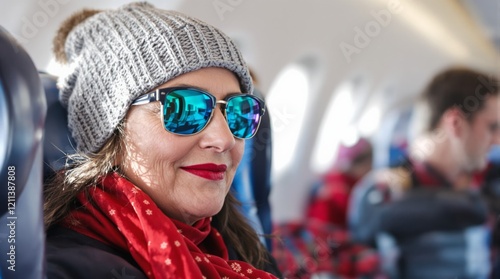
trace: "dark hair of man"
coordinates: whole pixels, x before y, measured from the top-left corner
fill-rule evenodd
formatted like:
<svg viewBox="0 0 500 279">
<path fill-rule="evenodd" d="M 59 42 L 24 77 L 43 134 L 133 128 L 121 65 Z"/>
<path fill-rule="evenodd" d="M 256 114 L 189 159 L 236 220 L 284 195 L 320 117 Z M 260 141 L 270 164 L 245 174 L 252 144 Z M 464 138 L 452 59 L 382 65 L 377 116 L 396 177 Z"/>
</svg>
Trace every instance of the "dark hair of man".
<svg viewBox="0 0 500 279">
<path fill-rule="evenodd" d="M 489 96 L 498 96 L 500 89 L 498 80 L 492 76 L 472 70 L 464 68 L 453 68 L 445 71 L 437 75 L 431 82 L 425 90 L 422 96 L 423 100 L 429 109 L 430 117 L 427 129 L 432 130 L 436 129 L 441 118 L 446 111 L 454 107 L 458 108 L 463 112 L 465 117 L 471 122 L 477 112 L 484 108 L 485 103 Z"/>
</svg>

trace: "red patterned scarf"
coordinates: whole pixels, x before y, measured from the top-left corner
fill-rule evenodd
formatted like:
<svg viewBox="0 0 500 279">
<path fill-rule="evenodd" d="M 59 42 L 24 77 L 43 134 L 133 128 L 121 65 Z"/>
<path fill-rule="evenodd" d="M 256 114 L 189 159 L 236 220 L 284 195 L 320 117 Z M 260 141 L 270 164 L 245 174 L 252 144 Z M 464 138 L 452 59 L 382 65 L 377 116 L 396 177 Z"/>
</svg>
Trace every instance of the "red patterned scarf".
<svg viewBox="0 0 500 279">
<path fill-rule="evenodd" d="M 90 195 L 93 202 L 89 202 L 84 193 L 79 194 L 78 199 L 84 206 L 72 212 L 69 217 L 65 220 L 64 225 L 78 232 L 114 247 L 118 247 L 130 253 L 146 275 L 151 278 L 277 278 L 267 272 L 257 269 L 245 262 L 234 260 L 229 260 L 227 249 L 221 236 L 217 230 L 211 227 L 211 217 L 200 220 L 191 226 L 169 218 L 157 207 L 150 197 L 130 182 L 116 174 L 111 174 L 102 179 L 102 186 L 93 187 L 90 191 Z M 75 225 L 71 220 L 78 220 L 79 224 Z"/>
</svg>

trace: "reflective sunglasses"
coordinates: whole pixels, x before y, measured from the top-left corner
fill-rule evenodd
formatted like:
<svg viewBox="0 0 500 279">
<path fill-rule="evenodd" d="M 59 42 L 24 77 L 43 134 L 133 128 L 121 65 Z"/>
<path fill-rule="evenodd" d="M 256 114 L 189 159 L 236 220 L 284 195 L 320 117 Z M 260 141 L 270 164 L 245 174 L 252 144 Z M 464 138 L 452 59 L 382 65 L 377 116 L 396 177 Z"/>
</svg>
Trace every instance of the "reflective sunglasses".
<svg viewBox="0 0 500 279">
<path fill-rule="evenodd" d="M 141 96 L 133 101 L 132 105 L 139 105 L 146 104 L 151 102 L 160 101 L 162 106 L 162 116 L 165 129 L 169 132 L 179 135 L 194 135 L 202 131 L 208 124 L 212 117 L 217 104 L 221 104 L 221 109 L 231 132 L 235 138 L 248 139 L 254 136 L 257 131 L 261 121 L 261 118 L 265 111 L 264 102 L 259 98 L 250 94 L 240 93 L 230 94 L 223 100 L 216 100 L 216 97 L 207 92 L 199 89 L 184 87 L 174 87 L 170 88 L 162 88 Z"/>
</svg>

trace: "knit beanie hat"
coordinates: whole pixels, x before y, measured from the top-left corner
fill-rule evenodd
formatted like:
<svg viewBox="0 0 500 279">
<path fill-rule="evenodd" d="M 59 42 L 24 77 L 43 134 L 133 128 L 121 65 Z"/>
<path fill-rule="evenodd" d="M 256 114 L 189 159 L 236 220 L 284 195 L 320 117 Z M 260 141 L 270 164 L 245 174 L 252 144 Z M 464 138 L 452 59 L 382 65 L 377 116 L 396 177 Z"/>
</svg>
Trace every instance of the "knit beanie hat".
<svg viewBox="0 0 500 279">
<path fill-rule="evenodd" d="M 116 10 L 103 11 L 85 10 L 72 16 L 63 23 L 54 40 L 54 51 L 59 62 L 65 64 L 66 72 L 59 78 L 60 100 L 68 111 L 68 124 L 79 151 L 86 154 L 97 152 L 113 134 L 118 125 L 125 116 L 133 100 L 179 75 L 207 67 L 220 67 L 232 71 L 238 78 L 243 92 L 252 93 L 253 85 L 246 65 L 240 53 L 231 39 L 219 30 L 206 23 L 177 12 L 158 9 L 150 4 L 142 2 L 129 4 Z"/>
</svg>

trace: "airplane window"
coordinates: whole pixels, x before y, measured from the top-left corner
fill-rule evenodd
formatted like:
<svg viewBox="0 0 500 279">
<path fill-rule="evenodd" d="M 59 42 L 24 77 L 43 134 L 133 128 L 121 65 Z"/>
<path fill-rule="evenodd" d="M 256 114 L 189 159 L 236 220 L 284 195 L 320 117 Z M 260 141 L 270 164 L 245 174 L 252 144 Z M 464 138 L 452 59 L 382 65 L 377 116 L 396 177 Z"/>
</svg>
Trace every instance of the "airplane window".
<svg viewBox="0 0 500 279">
<path fill-rule="evenodd" d="M 312 170 L 317 173 L 322 173 L 328 169 L 332 164 L 337 152 L 338 146 L 341 141 L 347 144 L 356 141 L 358 137 L 358 131 L 352 124 L 354 109 L 355 109 L 352 97 L 355 85 L 351 81 L 339 86 L 330 99 L 330 102 L 327 108 L 319 129 L 311 164 Z"/>
<path fill-rule="evenodd" d="M 305 69 L 297 65 L 291 65 L 282 71 L 272 85 L 266 101 L 271 113 L 273 145 L 273 175 L 278 176 L 291 165 L 305 116 L 308 99 L 309 83 Z"/>
<path fill-rule="evenodd" d="M 370 107 L 366 111 L 362 116 L 359 121 L 358 125 L 359 131 L 361 135 L 367 137 L 373 135 L 376 131 L 376 130 L 379 125 L 381 118 L 382 111 L 379 105 L 375 104 Z"/>
<path fill-rule="evenodd" d="M 4 90 L 4 89 L 2 84 L 0 80 L 0 131 L 5 131 L 1 133 L 0 134 L 0 166 L 3 166 L 3 161 L 6 157 L 6 153 L 8 137 L 7 129 L 8 125 L 8 108 Z"/>
</svg>

